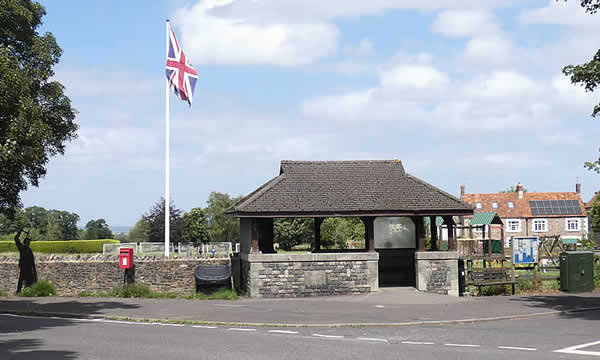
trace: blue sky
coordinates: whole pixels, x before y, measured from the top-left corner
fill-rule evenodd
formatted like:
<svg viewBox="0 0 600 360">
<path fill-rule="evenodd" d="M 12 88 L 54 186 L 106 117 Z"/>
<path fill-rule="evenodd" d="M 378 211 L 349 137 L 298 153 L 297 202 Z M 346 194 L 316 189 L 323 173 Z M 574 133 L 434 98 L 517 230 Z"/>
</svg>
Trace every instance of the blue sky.
<svg viewBox="0 0 600 360">
<path fill-rule="evenodd" d="M 93 218 L 105 218 L 110 225 L 131 225 L 164 194 L 164 107 L 165 19 L 169 17 L 181 45 L 199 74 L 192 108 L 171 96 L 171 194 L 176 206 L 184 210 L 205 205 L 210 191 L 244 195 L 278 173 L 279 160 L 401 159 L 407 171 L 455 195 L 464 183 L 468 192 L 495 192 L 521 182 L 531 191 L 574 191 L 576 181 L 581 181 L 585 202 L 600 188 L 600 176 L 583 169 L 583 163 L 598 157 L 600 121 L 589 117 L 598 97 L 570 84 L 560 71 L 563 65 L 585 62 L 597 51 L 600 16 L 587 15 L 575 1 L 533 0 L 511 1 L 489 0 L 438 1 L 398 0 L 212 0 L 190 1 L 51 1 L 43 1 L 48 11 L 42 31 L 53 32 L 64 52 L 55 74 L 78 110 L 79 138 L 68 145 L 65 155 L 51 160 L 45 180 L 23 194 L 24 205 L 70 210 L 81 215 L 81 225 Z"/>
</svg>

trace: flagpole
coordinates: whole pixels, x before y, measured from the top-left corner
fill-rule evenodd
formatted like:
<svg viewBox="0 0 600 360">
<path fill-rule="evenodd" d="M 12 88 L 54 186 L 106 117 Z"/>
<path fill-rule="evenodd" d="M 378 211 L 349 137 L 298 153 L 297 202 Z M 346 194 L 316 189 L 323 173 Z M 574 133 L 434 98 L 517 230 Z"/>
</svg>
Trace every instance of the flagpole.
<svg viewBox="0 0 600 360">
<path fill-rule="evenodd" d="M 166 103 L 165 116 L 166 121 L 165 122 L 165 241 L 165 257 L 169 257 L 170 237 L 170 120 L 169 87 L 169 80 L 165 77 L 165 99 Z M 166 50 L 168 55 L 169 41 L 169 21 L 167 18 L 166 23 Z"/>
</svg>

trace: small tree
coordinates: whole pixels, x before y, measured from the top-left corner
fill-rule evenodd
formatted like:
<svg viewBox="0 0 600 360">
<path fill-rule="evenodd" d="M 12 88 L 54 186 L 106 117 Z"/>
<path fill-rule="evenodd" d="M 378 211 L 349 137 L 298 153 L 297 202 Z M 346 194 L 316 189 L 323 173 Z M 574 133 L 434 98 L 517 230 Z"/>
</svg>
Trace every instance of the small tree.
<svg viewBox="0 0 600 360">
<path fill-rule="evenodd" d="M 239 220 L 232 218 L 226 216 L 225 211 L 240 199 L 238 198 L 231 198 L 228 194 L 215 192 L 211 192 L 207 201 L 208 205 L 205 211 L 205 215 L 207 216 L 209 236 L 211 241 L 220 242 L 239 242 Z"/>
<path fill-rule="evenodd" d="M 150 228 L 149 224 L 143 216 L 141 219 L 137 221 L 134 227 L 129 231 L 128 236 L 130 242 L 148 242 L 149 240 Z"/>
<path fill-rule="evenodd" d="M 293 246 L 306 243 L 311 243 L 313 239 L 314 219 L 298 218 L 284 218 L 282 219 L 276 219 L 274 223 L 274 240 L 278 243 L 280 248 L 287 251 L 291 250 Z"/>
<path fill-rule="evenodd" d="M 145 221 L 149 224 L 149 242 L 160 242 L 164 241 L 165 231 L 165 202 L 162 197 L 161 200 L 152 207 L 144 216 Z M 170 241 L 175 244 L 181 242 L 183 233 L 183 220 L 182 211 L 174 207 L 173 203 L 169 204 L 170 210 Z"/>
<path fill-rule="evenodd" d="M 94 239 L 113 239 L 113 234 L 109 227 L 104 219 L 98 219 L 96 220 L 91 220 L 86 224 L 84 237 L 89 240 Z"/>
<path fill-rule="evenodd" d="M 209 242 L 208 224 L 204 210 L 201 208 L 193 208 L 188 212 L 184 213 L 183 219 L 184 225 L 183 236 L 183 240 L 187 242 L 192 242 L 196 244 Z"/>
<path fill-rule="evenodd" d="M 321 228 L 321 245 L 326 248 L 348 248 L 348 241 L 364 241 L 364 237 L 365 231 L 363 222 L 358 218 L 328 218 L 323 221 Z"/>
</svg>

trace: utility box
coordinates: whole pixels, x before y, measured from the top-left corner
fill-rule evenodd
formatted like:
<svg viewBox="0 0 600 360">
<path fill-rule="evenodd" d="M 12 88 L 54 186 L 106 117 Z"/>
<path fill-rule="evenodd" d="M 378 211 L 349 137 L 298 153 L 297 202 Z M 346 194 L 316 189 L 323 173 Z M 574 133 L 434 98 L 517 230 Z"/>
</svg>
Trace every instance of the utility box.
<svg viewBox="0 0 600 360">
<path fill-rule="evenodd" d="M 125 269 L 129 269 L 133 268 L 133 249 L 131 248 L 120 248 L 120 258 L 119 262 L 120 264 L 120 268 Z"/>
<path fill-rule="evenodd" d="M 560 254 L 560 290 L 568 292 L 590 292 L 594 290 L 594 268 L 593 270 L 594 253 L 590 251 L 567 251 Z"/>
</svg>

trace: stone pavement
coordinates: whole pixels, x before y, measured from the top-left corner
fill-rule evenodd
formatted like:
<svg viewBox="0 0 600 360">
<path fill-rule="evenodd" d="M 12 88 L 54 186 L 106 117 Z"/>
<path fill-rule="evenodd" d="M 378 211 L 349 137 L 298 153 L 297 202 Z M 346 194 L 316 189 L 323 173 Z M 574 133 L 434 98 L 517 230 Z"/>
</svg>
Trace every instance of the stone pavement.
<svg viewBox="0 0 600 360">
<path fill-rule="evenodd" d="M 600 293 L 570 294 L 555 294 L 532 296 L 467 297 L 459 298 L 443 295 L 421 293 L 412 288 L 382 288 L 379 292 L 366 295 L 279 299 L 252 299 L 244 298 L 236 301 L 165 299 L 135 299 L 76 297 L 24 298 L 16 297 L 0 297 L 0 313 L 23 313 L 56 315 L 167 320 L 186 320 L 211 323 L 227 323 L 305 326 L 352 326 L 363 325 L 382 326 L 420 324 L 447 322 L 466 322 L 535 316 L 561 311 L 566 317 L 571 313 L 587 309 L 600 309 Z"/>
</svg>

